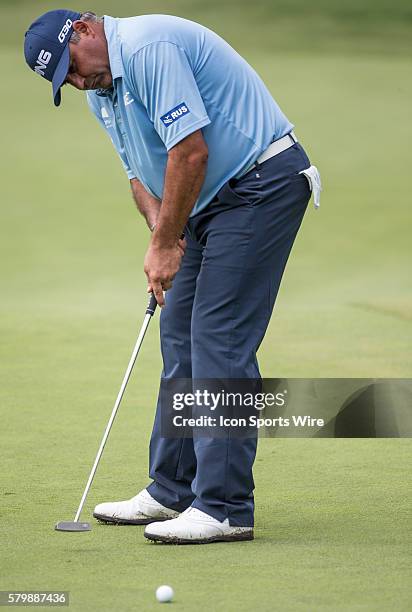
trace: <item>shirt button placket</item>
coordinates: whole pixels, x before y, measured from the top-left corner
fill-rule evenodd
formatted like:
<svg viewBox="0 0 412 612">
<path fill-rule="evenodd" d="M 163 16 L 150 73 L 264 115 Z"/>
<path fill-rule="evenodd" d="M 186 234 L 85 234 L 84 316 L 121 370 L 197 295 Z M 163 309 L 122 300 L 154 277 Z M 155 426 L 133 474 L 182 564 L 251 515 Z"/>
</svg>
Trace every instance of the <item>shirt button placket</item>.
<svg viewBox="0 0 412 612">
<path fill-rule="evenodd" d="M 116 124 L 118 125 L 119 129 L 123 136 L 124 137 L 125 136 L 125 132 L 121 115 L 119 108 L 118 100 L 117 96 L 117 92 L 116 91 L 114 98 L 114 103 L 113 103 L 115 118 Z"/>
</svg>

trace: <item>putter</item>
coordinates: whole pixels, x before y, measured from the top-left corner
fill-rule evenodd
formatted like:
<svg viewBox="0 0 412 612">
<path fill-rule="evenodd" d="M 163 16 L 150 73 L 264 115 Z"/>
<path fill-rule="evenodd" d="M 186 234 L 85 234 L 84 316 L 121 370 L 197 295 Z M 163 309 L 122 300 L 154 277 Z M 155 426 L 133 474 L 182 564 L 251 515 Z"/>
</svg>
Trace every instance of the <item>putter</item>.
<svg viewBox="0 0 412 612">
<path fill-rule="evenodd" d="M 154 295 L 152 292 L 146 311 L 144 320 L 130 360 L 119 392 L 107 426 L 102 439 L 94 464 L 91 471 L 82 497 L 77 511 L 73 521 L 64 521 L 58 522 L 55 526 L 55 530 L 61 531 L 74 532 L 90 531 L 92 526 L 88 523 L 79 521 L 80 516 L 88 493 L 92 483 L 100 460 L 107 440 L 126 387 L 150 321 L 157 307 L 157 303 Z"/>
</svg>

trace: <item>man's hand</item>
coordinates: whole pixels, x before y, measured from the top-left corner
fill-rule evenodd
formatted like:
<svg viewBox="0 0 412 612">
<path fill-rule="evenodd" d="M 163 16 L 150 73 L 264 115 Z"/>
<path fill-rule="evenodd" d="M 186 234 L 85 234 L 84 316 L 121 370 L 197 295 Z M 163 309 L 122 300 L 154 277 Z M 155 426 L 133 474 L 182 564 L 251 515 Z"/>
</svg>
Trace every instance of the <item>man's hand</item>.
<svg viewBox="0 0 412 612">
<path fill-rule="evenodd" d="M 164 306 L 164 297 L 163 292 L 171 288 L 173 280 L 179 270 L 186 246 L 186 241 L 180 238 L 174 245 L 162 246 L 157 244 L 155 240 L 151 241 L 145 257 L 144 268 L 148 281 L 148 292 L 153 292 L 160 307 Z"/>
</svg>

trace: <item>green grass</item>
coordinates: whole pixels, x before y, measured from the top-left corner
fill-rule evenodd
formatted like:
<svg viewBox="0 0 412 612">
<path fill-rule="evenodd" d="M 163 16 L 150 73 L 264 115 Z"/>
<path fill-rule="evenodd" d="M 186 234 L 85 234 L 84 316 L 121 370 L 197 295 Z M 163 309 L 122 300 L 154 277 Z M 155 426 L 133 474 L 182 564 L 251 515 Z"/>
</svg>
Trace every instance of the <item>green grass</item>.
<svg viewBox="0 0 412 612">
<path fill-rule="evenodd" d="M 94 526 L 93 532 L 82 534 L 55 533 L 52 529 L 55 520 L 70 519 L 88 468 L 86 456 L 96 449 L 96 432 L 102 425 L 102 415 L 88 409 L 83 426 L 74 420 L 62 383 L 58 409 L 33 408 L 31 432 L 21 434 L 7 454 L 4 469 L 11 472 L 6 488 L 8 515 L 1 521 L 6 524 L 4 566 L 1 581 L 2 589 L 66 589 L 71 591 L 71 607 L 76 610 L 155 610 L 154 590 L 161 583 L 172 584 L 176 593 L 176 610 L 316 610 L 408 610 L 410 567 L 408 563 L 408 501 L 405 495 L 405 480 L 408 476 L 409 442 L 388 440 L 370 441 L 334 440 L 262 441 L 256 471 L 257 497 L 257 538 L 254 543 L 224 544 L 202 547 L 167 547 L 143 542 L 142 528 Z M 130 431 L 146 430 L 151 417 L 148 403 L 152 395 L 143 381 L 134 389 L 113 434 L 87 507 L 88 512 L 96 501 L 133 494 L 138 483 L 146 482 L 146 449 L 143 435 L 130 436 Z M 64 443 L 60 437 L 63 426 L 67 429 Z M 38 448 L 38 438 L 44 439 L 42 452 Z"/>
<path fill-rule="evenodd" d="M 411 447 L 409 440 L 261 440 L 256 467 L 257 536 L 254 543 L 174 548 L 152 545 L 142 540 L 142 529 L 97 526 L 88 534 L 65 534 L 52 531 L 55 521 L 72 518 L 133 346 L 146 299 L 142 260 L 149 237 L 132 204 L 127 182 L 111 145 L 76 91 L 65 91 L 61 109 L 52 108 L 50 88 L 28 71 L 22 59 L 21 34 L 34 17 L 55 6 L 53 2 L 1 2 L 0 17 L 8 26 L 2 35 L 2 158 L 0 252 L 1 286 L 0 319 L 2 488 L 0 589 L 70 589 L 72 610 L 155 610 L 154 591 L 160 583 L 169 583 L 176 589 L 175 609 L 184 610 L 379 611 L 411 609 L 408 506 Z M 171 6 L 165 2 L 123 2 L 118 10 L 111 2 L 94 2 L 97 12 L 124 15 L 140 12 L 173 12 L 209 24 L 239 49 L 260 73 L 296 128 L 296 133 L 323 174 L 324 189 L 320 211 L 309 209 L 290 260 L 274 315 L 260 352 L 261 372 L 268 377 L 411 377 L 410 191 L 411 5 L 405 2 L 286 2 L 226 3 L 179 0 Z M 86 506 L 85 519 L 97 502 L 130 496 L 147 483 L 147 449 L 160 366 L 157 320 L 150 330 Z"/>
</svg>

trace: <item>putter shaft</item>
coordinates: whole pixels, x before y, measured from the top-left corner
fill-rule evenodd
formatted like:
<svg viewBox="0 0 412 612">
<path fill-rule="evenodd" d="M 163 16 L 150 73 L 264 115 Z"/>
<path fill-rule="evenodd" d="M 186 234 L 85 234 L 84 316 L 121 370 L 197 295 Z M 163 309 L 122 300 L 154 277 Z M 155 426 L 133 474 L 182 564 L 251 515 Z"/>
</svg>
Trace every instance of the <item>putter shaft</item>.
<svg viewBox="0 0 412 612">
<path fill-rule="evenodd" d="M 92 468 L 84 491 L 77 511 L 73 522 L 78 522 L 81 513 L 88 493 L 92 483 L 101 457 L 120 404 L 134 365 L 142 343 L 151 319 L 155 311 L 157 304 L 156 300 L 153 294 L 152 294 L 148 305 L 143 323 L 127 368 L 125 375 L 108 423 L 106 428 L 97 454 Z"/>
</svg>

